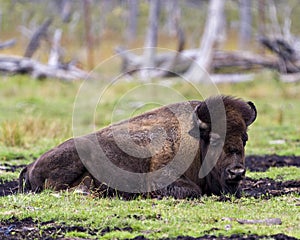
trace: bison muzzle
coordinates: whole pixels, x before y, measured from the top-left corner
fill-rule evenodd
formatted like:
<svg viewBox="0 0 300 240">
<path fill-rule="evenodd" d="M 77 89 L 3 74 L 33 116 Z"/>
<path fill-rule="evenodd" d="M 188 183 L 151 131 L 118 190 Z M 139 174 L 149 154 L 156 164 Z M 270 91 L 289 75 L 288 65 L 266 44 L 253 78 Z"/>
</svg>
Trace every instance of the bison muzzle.
<svg viewBox="0 0 300 240">
<path fill-rule="evenodd" d="M 255 121 L 257 113 L 254 103 L 227 96 L 208 97 L 205 101 L 189 101 L 167 105 L 102 129 L 94 133 L 70 139 L 45 153 L 35 161 L 27 166 L 21 171 L 19 179 L 19 192 L 39 192 L 47 188 L 55 190 L 61 190 L 79 187 L 94 191 L 104 195 L 113 195 L 134 196 L 138 193 L 153 197 L 172 196 L 176 198 L 194 198 L 205 194 L 209 195 L 234 194 L 238 193 L 241 180 L 245 177 L 245 146 L 248 139 L 247 127 Z"/>
</svg>

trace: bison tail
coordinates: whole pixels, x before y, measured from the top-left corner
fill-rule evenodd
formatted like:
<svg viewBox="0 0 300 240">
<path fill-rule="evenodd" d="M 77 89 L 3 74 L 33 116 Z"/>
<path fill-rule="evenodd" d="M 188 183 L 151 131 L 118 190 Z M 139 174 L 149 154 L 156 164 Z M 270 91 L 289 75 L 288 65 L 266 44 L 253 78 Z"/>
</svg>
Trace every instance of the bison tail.
<svg viewBox="0 0 300 240">
<path fill-rule="evenodd" d="M 24 167 L 20 173 L 19 178 L 19 182 L 18 191 L 19 193 L 23 193 L 31 190 L 31 187 L 28 179 L 27 172 L 28 170 L 26 166 L 25 169 Z M 24 181 L 25 179 L 25 183 Z"/>
</svg>

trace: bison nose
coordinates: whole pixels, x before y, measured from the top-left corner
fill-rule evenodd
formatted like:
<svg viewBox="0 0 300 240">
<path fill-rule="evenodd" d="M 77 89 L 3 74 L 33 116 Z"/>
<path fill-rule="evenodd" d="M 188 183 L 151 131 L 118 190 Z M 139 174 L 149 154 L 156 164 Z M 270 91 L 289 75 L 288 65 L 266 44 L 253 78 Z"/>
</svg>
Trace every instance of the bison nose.
<svg viewBox="0 0 300 240">
<path fill-rule="evenodd" d="M 228 178 L 228 180 L 237 180 L 235 181 L 242 180 L 244 178 L 246 171 L 247 170 L 243 167 L 239 165 L 238 166 L 234 166 L 234 167 L 227 168 Z"/>
</svg>

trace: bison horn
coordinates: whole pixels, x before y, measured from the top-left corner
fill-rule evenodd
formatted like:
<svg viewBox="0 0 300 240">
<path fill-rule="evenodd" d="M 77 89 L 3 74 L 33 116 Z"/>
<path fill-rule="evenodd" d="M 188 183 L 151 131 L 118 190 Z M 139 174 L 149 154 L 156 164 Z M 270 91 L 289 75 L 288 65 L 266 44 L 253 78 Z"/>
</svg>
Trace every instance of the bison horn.
<svg viewBox="0 0 300 240">
<path fill-rule="evenodd" d="M 251 113 L 249 117 L 249 118 L 246 119 L 245 122 L 247 126 L 251 125 L 255 120 L 257 116 L 257 111 L 255 106 L 253 102 L 249 101 L 250 102 L 247 102 L 251 109 Z"/>
<path fill-rule="evenodd" d="M 191 130 L 189 131 L 189 135 L 197 139 L 201 138 L 200 137 L 200 131 L 203 130 L 208 129 L 208 124 L 207 124 L 199 119 L 198 115 L 197 114 L 197 106 L 195 110 L 196 111 L 194 111 L 192 116 L 193 122 L 193 126 Z"/>
<path fill-rule="evenodd" d="M 197 111 L 199 106 L 199 104 L 195 109 L 193 113 L 193 120 L 199 128 L 205 130 L 203 129 L 208 129 L 209 125 L 208 127 L 208 124 L 200 120 L 197 113 L 199 111 Z"/>
</svg>

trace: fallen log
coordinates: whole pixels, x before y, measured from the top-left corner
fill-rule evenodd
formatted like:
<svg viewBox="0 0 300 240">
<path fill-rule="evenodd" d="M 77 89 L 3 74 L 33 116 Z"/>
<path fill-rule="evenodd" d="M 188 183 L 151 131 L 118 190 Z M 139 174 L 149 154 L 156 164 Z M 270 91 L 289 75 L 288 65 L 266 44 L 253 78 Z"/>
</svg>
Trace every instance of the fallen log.
<svg viewBox="0 0 300 240">
<path fill-rule="evenodd" d="M 212 62 L 212 68 L 213 72 L 220 70 L 228 72 L 232 71 L 232 73 L 242 72 L 246 70 L 255 70 L 265 68 L 269 68 L 279 70 L 280 66 L 278 60 L 274 57 L 268 57 L 248 52 L 232 51 L 214 51 Z M 188 49 L 190 50 L 185 50 L 179 53 L 174 51 L 165 53 L 157 54 L 155 58 L 155 69 L 153 69 L 153 76 L 156 76 L 158 72 L 164 71 L 169 72 L 168 76 L 175 75 L 173 76 L 184 74 L 195 60 L 198 57 L 199 51 L 198 49 Z M 121 71 L 130 75 L 134 74 L 134 73 L 139 71 L 143 66 L 143 57 L 135 54 L 130 51 L 126 51 L 120 47 L 116 49 L 116 52 L 122 60 L 122 67 Z M 176 58 L 176 64 L 174 64 L 174 58 Z M 165 67 L 167 66 L 171 68 Z"/>
<path fill-rule="evenodd" d="M 219 70 L 221 70 L 227 68 L 238 68 L 234 70 L 252 70 L 264 68 L 277 69 L 278 71 L 279 67 L 278 62 L 276 58 L 272 57 L 263 56 L 249 52 L 241 51 L 215 51 L 215 53 L 213 59 L 212 68 L 213 66 L 214 71 Z"/>
<path fill-rule="evenodd" d="M 67 81 L 71 81 L 90 78 L 89 74 L 82 70 L 71 64 L 62 64 L 58 66 L 53 66 L 44 64 L 30 58 L 16 56 L 10 55 L 0 55 L 0 71 L 3 72 L 13 74 L 28 74 L 35 78 L 41 79 L 44 78 L 55 78 Z"/>
<path fill-rule="evenodd" d="M 300 82 L 300 72 L 296 73 L 284 74 L 281 74 L 279 77 L 281 81 L 287 83 L 291 83 Z"/>
<path fill-rule="evenodd" d="M 216 84 L 219 83 L 233 83 L 246 82 L 251 81 L 255 78 L 255 74 L 212 74 L 209 76 L 211 81 Z"/>
</svg>

